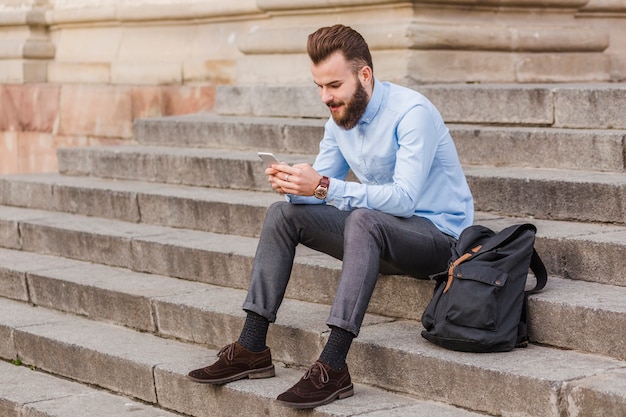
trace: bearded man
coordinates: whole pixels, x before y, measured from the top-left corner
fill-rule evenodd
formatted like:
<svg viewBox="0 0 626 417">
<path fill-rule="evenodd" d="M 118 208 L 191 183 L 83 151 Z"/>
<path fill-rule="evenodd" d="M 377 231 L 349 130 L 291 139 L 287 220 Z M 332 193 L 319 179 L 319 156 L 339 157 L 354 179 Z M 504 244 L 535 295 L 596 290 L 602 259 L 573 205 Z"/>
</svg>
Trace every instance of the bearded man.
<svg viewBox="0 0 626 417">
<path fill-rule="evenodd" d="M 430 101 L 416 91 L 375 79 L 369 46 L 359 33 L 347 26 L 322 27 L 309 36 L 307 46 L 313 79 L 330 113 L 314 164 L 274 164 L 265 171 L 274 190 L 286 196 L 286 201 L 275 203 L 268 209 L 257 249 L 248 292 L 243 308 L 247 315 L 239 340 L 221 349 L 216 363 L 190 372 L 188 378 L 200 383 L 222 384 L 245 378 L 262 378 L 274 376 L 274 367 L 266 338 L 269 325 L 275 320 L 289 281 L 297 244 L 302 244 L 342 260 L 341 276 L 327 323 L 331 330 L 329 338 L 318 359 L 297 383 L 277 398 L 281 404 L 296 408 L 311 408 L 353 395 L 354 391 L 346 360 L 352 341 L 358 334 L 379 274 L 403 274 L 422 279 L 446 269 L 451 247 L 463 229 L 473 223 L 473 200 L 452 139 L 438 111 Z M 359 181 L 345 181 L 350 169 Z"/>
</svg>

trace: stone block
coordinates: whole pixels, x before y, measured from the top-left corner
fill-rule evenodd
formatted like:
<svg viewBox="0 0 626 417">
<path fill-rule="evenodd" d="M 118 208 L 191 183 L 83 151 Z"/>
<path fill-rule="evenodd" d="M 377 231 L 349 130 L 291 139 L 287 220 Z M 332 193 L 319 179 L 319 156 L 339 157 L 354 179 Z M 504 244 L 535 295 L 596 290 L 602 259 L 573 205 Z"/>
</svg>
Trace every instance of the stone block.
<svg viewBox="0 0 626 417">
<path fill-rule="evenodd" d="M 490 211 L 519 216 L 530 216 L 543 219 L 588 221 L 618 223 L 622 224 L 626 222 L 626 212 L 622 204 L 626 190 L 623 174 L 570 170 L 566 178 L 556 170 L 542 169 L 502 168 L 498 170 L 499 174 L 494 175 L 493 167 L 465 167 L 466 176 L 474 197 L 476 210 L 483 211 Z M 550 198 L 537 198 L 537 196 L 550 196 Z"/>
<path fill-rule="evenodd" d="M 166 285 L 170 282 L 157 276 L 136 274 L 126 270 L 110 268 L 85 263 L 68 268 L 47 270 L 29 273 L 28 279 L 32 302 L 36 305 L 74 313 L 95 320 L 111 322 L 142 331 L 156 332 L 156 324 L 152 316 L 151 296 L 168 294 L 172 289 L 170 284 L 167 292 L 161 285 Z"/>
<path fill-rule="evenodd" d="M 68 213 L 75 213 L 83 215 L 115 219 L 135 223 L 140 221 L 140 216 L 136 193 L 87 187 L 55 185 L 53 200 L 56 210 Z"/>
<path fill-rule="evenodd" d="M 47 60 L 33 60 L 11 59 L 0 60 L 0 83 L 12 83 L 16 84 L 29 83 L 39 83 L 47 81 Z"/>
<path fill-rule="evenodd" d="M 162 89 L 162 114 L 166 116 L 204 112 L 209 112 L 213 110 L 215 102 L 215 86 L 164 86 Z"/>
<path fill-rule="evenodd" d="M 265 213 L 266 207 L 261 205 L 257 206 L 248 205 L 244 203 L 239 204 L 235 202 L 227 203 L 220 201 L 209 196 L 195 195 L 191 189 L 185 193 L 176 193 L 176 189 L 168 194 L 154 193 L 140 193 L 137 198 L 141 214 L 141 221 L 147 223 L 175 227 L 181 227 L 189 229 L 244 236 L 258 236 Z M 237 218 L 236 222 L 231 220 Z"/>
<path fill-rule="evenodd" d="M 53 197 L 53 188 L 51 183 L 41 182 L 33 182 L 24 177 L 14 176 L 9 177 L 0 178 L 0 204 L 2 204 L 19 207 L 33 208 L 45 210 L 54 210 Z"/>
<path fill-rule="evenodd" d="M 89 149 L 71 148 L 63 148 L 57 150 L 58 166 L 60 174 L 73 175 L 89 175 L 91 171 L 91 161 Z"/>
<path fill-rule="evenodd" d="M 607 417 L 621 417 L 626 415 L 626 369 L 622 368 L 609 373 L 590 377 L 579 381 L 574 381 L 567 384 L 566 395 L 568 415 L 574 417 L 590 416 Z"/>
<path fill-rule="evenodd" d="M 462 163 L 471 165 L 533 167 L 549 167 L 559 169 L 624 172 L 625 160 L 623 151 L 626 139 L 626 135 L 618 131 L 544 128 L 520 128 L 461 125 L 448 124 Z"/>
<path fill-rule="evenodd" d="M 182 64 L 178 62 L 167 62 L 155 60 L 151 62 L 141 61 L 115 61 L 110 64 L 111 68 L 111 83 L 115 85 L 153 85 L 182 84 Z"/>
<path fill-rule="evenodd" d="M 129 267 L 132 263 L 131 238 L 133 234 L 133 224 L 118 225 L 123 228 L 111 230 L 112 225 L 106 222 L 95 224 L 85 217 L 70 217 L 66 215 L 54 215 L 44 219 L 28 221 L 21 224 L 21 236 L 23 249 L 36 252 L 61 256 L 116 266 Z"/>
<path fill-rule="evenodd" d="M 238 291 L 231 289 L 216 287 L 202 287 L 198 283 L 198 290 L 191 292 L 178 294 L 157 299 L 154 304 L 159 332 L 166 336 L 214 347 L 218 349 L 238 339 L 242 327 L 245 320 L 245 313 L 241 307 L 246 296 L 242 289 Z"/>
<path fill-rule="evenodd" d="M 244 289 L 248 287 L 250 274 L 252 267 L 252 260 L 250 256 L 256 250 L 256 239 L 231 236 L 225 240 L 222 235 L 187 230 L 189 231 L 177 231 L 157 236 L 146 236 L 134 239 L 132 247 L 135 261 L 133 266 L 134 270 L 187 279 L 235 288 Z"/>
<path fill-rule="evenodd" d="M 518 125 L 552 125 L 554 117 L 553 111 L 553 93 L 549 87 L 541 86 L 523 86 L 507 84 L 478 85 L 448 85 L 443 84 L 423 86 L 417 89 L 436 105 L 446 122 L 453 123 L 513 124 Z"/>
<path fill-rule="evenodd" d="M 538 343 L 602 355 L 619 359 L 626 360 L 626 347 L 620 337 L 609 336 L 626 334 L 626 307 L 623 301 L 626 297 L 626 288 L 620 287 L 611 288 L 597 283 L 577 282 L 573 286 L 571 281 L 550 277 L 547 287 L 544 291 L 531 297 L 529 304 L 530 317 L 529 326 L 532 340 Z"/>
<path fill-rule="evenodd" d="M 540 83 L 605 82 L 611 80 L 611 66 L 610 57 L 600 52 L 591 53 L 587 52 L 572 53 L 562 52 L 557 53 L 550 52 L 546 53 L 526 54 L 519 55 L 515 63 L 515 76 L 513 81 L 521 83 Z"/>
<path fill-rule="evenodd" d="M 17 132 L 18 155 L 17 160 L 17 171 L 26 173 L 29 172 L 53 172 L 57 171 L 56 144 L 56 137 L 48 133 L 28 132 Z"/>
<path fill-rule="evenodd" d="M 626 111 L 626 86 L 619 84 L 607 84 L 602 86 L 586 85 L 555 87 L 554 95 L 555 103 L 555 126 L 559 127 L 613 129 L 626 129 L 626 119 L 624 115 Z"/>
<path fill-rule="evenodd" d="M 0 125 L 0 131 L 31 131 L 53 133 L 59 122 L 60 112 L 60 87 L 52 85 L 40 84 L 32 85 L 0 85 Z"/>
<path fill-rule="evenodd" d="M 236 59 L 206 59 L 204 60 L 183 61 L 183 81 L 185 84 L 190 83 L 208 83 L 214 85 L 231 84 L 235 84 L 237 80 L 236 76 L 237 72 Z"/>
<path fill-rule="evenodd" d="M 8 174 L 18 172 L 18 157 L 17 136 L 17 132 L 11 131 L 0 131 L 0 174 Z"/>
<path fill-rule="evenodd" d="M 4 417 L 18 417 L 27 415 L 31 412 L 24 410 L 28 408 L 45 408 L 48 403 L 60 399 L 64 400 L 74 396 L 83 399 L 90 389 L 79 384 L 62 380 L 56 377 L 37 372 L 23 366 L 17 366 L 1 361 L 0 368 L 3 376 L 0 388 L 2 395 L 0 402 L 0 414 Z"/>
<path fill-rule="evenodd" d="M 91 25 L 84 26 L 64 27 L 59 33 L 55 41 L 56 47 L 55 61 L 60 64 L 66 63 L 71 64 L 86 64 L 91 63 L 99 65 L 111 62 L 117 58 L 122 43 L 123 27 L 114 25 Z M 83 7 L 82 10 L 72 10 L 76 13 L 94 11 L 104 12 L 105 14 L 95 17 L 96 19 L 107 19 L 106 7 Z M 50 18 L 60 17 L 59 10 L 49 13 Z M 71 10 L 65 10 L 66 14 L 72 12 Z"/>
<path fill-rule="evenodd" d="M 131 330 L 118 332 L 112 326 L 105 332 L 92 328 L 81 321 L 74 322 L 71 320 L 64 323 L 42 325 L 16 331 L 14 338 L 18 352 L 24 363 L 31 364 L 40 369 L 86 383 L 90 383 L 135 397 L 148 402 L 156 403 L 151 367 L 146 361 L 145 355 L 143 358 L 129 354 L 137 350 L 139 346 L 128 346 L 132 336 Z M 100 350 L 118 350 L 118 355 L 110 355 Z M 119 338 L 119 344 L 111 344 L 111 337 Z M 149 348 L 145 342 L 143 348 Z"/>
<path fill-rule="evenodd" d="M 407 68 L 403 70 L 406 79 L 417 85 L 433 83 L 510 83 L 515 82 L 515 60 L 511 53 L 495 51 L 440 51 L 418 50 L 407 52 L 406 62 Z"/>
<path fill-rule="evenodd" d="M 84 135 L 101 137 L 132 138 L 132 102 L 131 89 L 127 87 L 117 87 L 86 85 L 65 85 L 61 91 L 61 101 L 59 135 Z"/>
<path fill-rule="evenodd" d="M 29 301 L 28 289 L 27 287 L 25 274 L 15 271 L 0 267 L 0 295 L 7 298 L 26 302 Z"/>
<path fill-rule="evenodd" d="M 216 92 L 216 112 L 225 115 L 239 115 L 269 117 L 288 117 L 329 118 L 328 109 L 321 102 L 319 95 L 314 86 L 307 87 L 299 86 L 265 86 L 259 85 L 257 86 L 218 86 Z M 306 85 L 310 85 L 309 78 Z"/>
<path fill-rule="evenodd" d="M 626 248 L 626 233 L 620 229 L 612 229 L 609 226 L 582 234 L 572 233 L 568 236 L 561 236 L 550 233 L 539 240 L 538 244 L 551 268 L 553 273 L 570 279 L 596 282 L 611 285 L 626 287 L 626 274 L 621 265 L 620 261 Z"/>
<path fill-rule="evenodd" d="M 111 79 L 110 63 L 76 62 L 65 62 L 53 61 L 48 64 L 48 82 L 52 83 L 69 84 L 108 84 Z"/>
<path fill-rule="evenodd" d="M 133 120 L 139 118 L 158 117 L 163 115 L 162 108 L 163 107 L 162 88 L 157 86 L 137 86 L 132 88 L 131 92 L 132 98 L 132 116 Z"/>
<path fill-rule="evenodd" d="M 405 393 L 493 415 L 519 415 L 539 417 L 557 417 L 562 416 L 559 399 L 564 382 L 600 374 L 621 366 L 622 362 L 608 358 L 569 351 L 533 346 L 508 352 L 482 354 L 455 352 L 439 348 L 419 336 L 419 329 L 414 322 L 397 322 L 364 327 L 352 346 L 348 359 L 353 378 L 361 382 L 392 390 L 402 387 Z M 456 385 L 475 387 L 470 390 L 450 389 L 450 380 Z M 396 365 L 371 367 L 371 357 L 377 357 L 377 363 Z M 476 392 L 493 393 L 498 395 L 476 395 Z M 433 375 L 445 375 L 445 378 L 433 378 Z M 409 351 L 411 360 L 406 356 Z"/>
</svg>

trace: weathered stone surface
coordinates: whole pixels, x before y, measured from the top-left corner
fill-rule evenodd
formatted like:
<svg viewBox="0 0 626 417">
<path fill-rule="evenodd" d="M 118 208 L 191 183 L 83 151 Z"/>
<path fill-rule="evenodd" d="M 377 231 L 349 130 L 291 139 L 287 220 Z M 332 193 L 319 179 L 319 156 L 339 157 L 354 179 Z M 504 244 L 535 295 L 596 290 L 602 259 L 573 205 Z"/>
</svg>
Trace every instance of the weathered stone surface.
<svg viewBox="0 0 626 417">
<path fill-rule="evenodd" d="M 126 87 L 118 87 L 114 88 L 103 86 L 95 86 L 83 85 L 73 86 L 69 85 L 62 88 L 61 95 L 61 103 L 59 133 L 67 135 L 88 135 L 119 138 L 130 138 L 132 134 L 132 110 L 131 89 Z"/>
<path fill-rule="evenodd" d="M 60 94 L 61 88 L 58 86 L 42 84 L 34 84 L 30 85 L 0 85 L 0 127 L 0 131 L 32 131 L 52 133 L 59 121 L 60 113 Z"/>
<path fill-rule="evenodd" d="M 575 381 L 567 385 L 567 406 L 568 416 L 573 417 L 591 416 L 614 417 L 620 417 L 626 414 L 626 367 L 613 372 L 587 378 L 580 381 Z"/>
<path fill-rule="evenodd" d="M 555 92 L 555 126 L 578 128 L 592 126 L 609 129 L 626 129 L 626 122 L 624 115 L 626 111 L 626 86 L 618 84 L 612 86 L 580 86 L 557 88 Z"/>
</svg>

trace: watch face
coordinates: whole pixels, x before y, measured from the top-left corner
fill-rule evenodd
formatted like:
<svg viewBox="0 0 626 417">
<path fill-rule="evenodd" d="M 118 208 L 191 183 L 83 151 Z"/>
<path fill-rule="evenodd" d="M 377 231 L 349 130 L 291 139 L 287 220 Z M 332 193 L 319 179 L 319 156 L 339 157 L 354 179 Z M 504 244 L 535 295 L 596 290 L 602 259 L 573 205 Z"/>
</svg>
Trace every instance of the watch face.
<svg viewBox="0 0 626 417">
<path fill-rule="evenodd" d="M 314 196 L 319 199 L 323 199 L 326 198 L 328 189 L 320 186 L 319 186 L 315 189 L 314 194 Z"/>
</svg>

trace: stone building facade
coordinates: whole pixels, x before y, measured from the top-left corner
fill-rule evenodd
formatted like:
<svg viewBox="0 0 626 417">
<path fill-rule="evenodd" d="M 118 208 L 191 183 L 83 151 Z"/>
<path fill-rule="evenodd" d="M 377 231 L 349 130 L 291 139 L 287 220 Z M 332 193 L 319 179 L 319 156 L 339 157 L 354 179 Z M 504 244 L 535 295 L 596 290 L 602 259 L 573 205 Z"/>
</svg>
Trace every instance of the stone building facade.
<svg viewBox="0 0 626 417">
<path fill-rule="evenodd" d="M 217 84 L 307 84 L 311 82 L 305 48 L 306 36 L 318 27 L 342 22 L 362 32 L 373 51 L 376 77 L 411 86 L 445 83 L 609 83 L 626 81 L 626 0 L 204 0 L 3 0 L 0 5 L 0 174 L 55 171 L 57 147 L 133 143 L 133 119 L 208 111 L 213 109 Z"/>
</svg>

